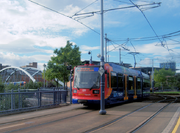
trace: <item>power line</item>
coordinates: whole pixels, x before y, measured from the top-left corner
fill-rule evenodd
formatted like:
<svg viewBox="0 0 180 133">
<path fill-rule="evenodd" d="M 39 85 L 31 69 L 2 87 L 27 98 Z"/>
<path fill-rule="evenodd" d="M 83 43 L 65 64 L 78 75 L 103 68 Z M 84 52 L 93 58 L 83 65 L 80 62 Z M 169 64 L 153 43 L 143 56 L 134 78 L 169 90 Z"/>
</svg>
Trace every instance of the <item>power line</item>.
<svg viewBox="0 0 180 133">
<path fill-rule="evenodd" d="M 104 13 L 110 11 L 122 9 L 124 9 L 136 7 L 138 6 L 139 7 L 144 7 L 153 5 L 157 5 L 153 7 L 148 7 L 148 9 L 153 8 L 159 7 L 161 3 L 154 3 L 156 2 L 147 4 L 140 5 L 136 5 L 124 7 L 115 8 L 103 10 Z M 75 16 L 84 15 L 94 15 L 96 13 L 100 13 L 100 11 L 94 11 L 92 12 L 80 13 L 75 15 Z"/>
<path fill-rule="evenodd" d="M 135 55 L 137 54 L 141 54 L 138 52 L 129 52 L 129 54 L 132 54 L 134 58 L 134 67 L 135 69 L 137 62 L 136 64 L 136 60 Z"/>
<path fill-rule="evenodd" d="M 99 0 L 96 0 L 90 4 L 77 12 L 73 15 L 71 17 L 75 16 L 76 15 L 80 12 L 88 7 L 98 1 Z"/>
<path fill-rule="evenodd" d="M 161 42 L 161 44 L 164 48 L 164 44 L 163 43 L 157 34 L 152 26 L 147 18 L 144 13 L 139 7 L 139 6 L 135 4 L 130 0 L 129 0 L 132 4 L 138 8 L 145 18 L 151 28 L 160 42 Z M 159 4 L 161 4 L 160 2 Z"/>
<path fill-rule="evenodd" d="M 116 49 L 120 47 L 121 47 L 125 50 L 129 51 L 130 50 L 126 48 L 122 45 L 126 45 L 127 44 L 129 40 L 128 40 L 122 44 L 116 44 L 120 46 L 114 46 L 114 44 L 112 44 L 114 47 L 115 48 L 110 50 L 106 53 L 108 53 L 115 50 Z M 113 43 L 115 42 L 111 41 L 109 42 Z"/>
<path fill-rule="evenodd" d="M 132 41 L 138 41 L 136 42 L 143 41 L 151 41 L 159 39 L 156 37 L 158 36 L 153 36 L 149 37 L 145 37 L 133 38 L 128 38 Z M 159 35 L 160 38 L 165 38 L 171 40 L 173 40 L 169 38 L 173 37 L 180 36 L 180 30 L 178 31 L 177 31 L 170 33 L 162 35 Z M 114 41 L 123 41 L 127 39 L 125 39 L 121 38 L 123 39 L 119 39 L 115 40 L 114 38 Z M 180 41 L 176 41 L 179 42 L 180 42 Z"/>
<path fill-rule="evenodd" d="M 131 42 L 130 40 L 130 43 L 134 49 L 136 53 L 136 50 L 134 46 Z"/>
<path fill-rule="evenodd" d="M 100 35 L 100 33 L 90 27 L 76 19 L 78 18 L 81 19 L 79 18 L 83 19 L 82 18 L 90 17 L 94 15 L 94 13 L 100 13 L 100 11 L 90 12 L 78 14 L 80 12 L 91 5 L 97 1 L 99 0 L 97 0 L 95 1 L 90 4 L 84 8 L 77 12 L 72 16 L 69 16 L 59 12 L 55 10 L 43 5 L 38 3 L 31 0 L 27 0 L 33 3 L 43 7 L 54 12 L 69 18 L 72 19 L 77 22 L 83 25 L 89 29 L 93 31 L 99 35 Z M 139 10 L 143 13 L 139 8 L 140 7 L 152 5 L 156 4 L 157 6 L 155 6 L 155 7 L 159 6 L 161 4 L 159 3 L 154 3 L 156 2 L 148 4 L 140 5 L 135 5 L 134 3 L 134 6 L 124 7 L 116 8 L 105 10 L 103 11 L 105 12 L 119 9 L 123 9 L 127 8 L 138 7 Z M 124 45 L 122 44 L 117 47 L 114 46 L 114 44 L 112 45 L 116 48 L 115 49 L 121 46 L 124 50 L 128 50 L 129 51 L 128 49 L 121 45 Z M 88 16 L 79 17 L 75 17 L 80 15 L 86 15 Z M 128 39 L 126 43 L 123 43 L 125 44 L 129 41 Z M 154 8 L 154 7 L 150 7 L 153 8 Z M 112 40 L 111 42 L 113 42 Z M 131 2 L 132 4 L 132 1 Z"/>
<path fill-rule="evenodd" d="M 35 4 L 43 7 L 56 13 L 69 18 L 72 19 L 77 22 L 83 25 L 89 29 L 93 31 L 99 35 L 100 35 L 100 33 L 88 26 L 81 22 L 77 20 L 72 18 L 72 17 L 59 12 L 55 10 L 43 5 L 38 3 L 31 0 L 27 0 Z"/>
<path fill-rule="evenodd" d="M 120 0 L 115 0 L 114 1 L 122 2 L 123 3 L 130 4 L 132 3 L 122 1 Z"/>
</svg>

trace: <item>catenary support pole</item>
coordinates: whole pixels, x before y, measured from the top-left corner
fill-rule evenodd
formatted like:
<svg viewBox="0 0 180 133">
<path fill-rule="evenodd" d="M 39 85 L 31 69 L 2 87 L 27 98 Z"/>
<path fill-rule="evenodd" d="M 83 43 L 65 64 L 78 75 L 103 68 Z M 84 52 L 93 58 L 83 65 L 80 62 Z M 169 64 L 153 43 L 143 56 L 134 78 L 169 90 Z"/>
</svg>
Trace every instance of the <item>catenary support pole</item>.
<svg viewBox="0 0 180 133">
<path fill-rule="evenodd" d="M 105 84 L 104 80 L 105 82 L 104 67 L 104 36 L 103 38 L 104 33 L 103 28 L 104 28 L 103 23 L 103 0 L 101 0 L 101 33 L 100 37 L 101 47 L 101 59 L 100 66 L 100 70 L 102 70 L 101 79 L 101 96 L 100 105 L 100 109 L 99 114 L 104 115 L 106 114 L 105 107 L 104 91 Z"/>
<path fill-rule="evenodd" d="M 121 66 L 121 48 L 119 48 L 119 63 Z"/>
<path fill-rule="evenodd" d="M 105 34 L 105 62 L 107 62 L 107 34 Z"/>
<path fill-rule="evenodd" d="M 153 83 L 154 79 L 153 74 L 154 76 L 154 60 L 152 58 L 152 71 L 151 75 L 152 73 L 151 78 L 151 84 L 152 92 L 154 92 L 153 87 Z"/>
<path fill-rule="evenodd" d="M 70 104 L 72 104 L 72 70 L 70 70 Z"/>
</svg>

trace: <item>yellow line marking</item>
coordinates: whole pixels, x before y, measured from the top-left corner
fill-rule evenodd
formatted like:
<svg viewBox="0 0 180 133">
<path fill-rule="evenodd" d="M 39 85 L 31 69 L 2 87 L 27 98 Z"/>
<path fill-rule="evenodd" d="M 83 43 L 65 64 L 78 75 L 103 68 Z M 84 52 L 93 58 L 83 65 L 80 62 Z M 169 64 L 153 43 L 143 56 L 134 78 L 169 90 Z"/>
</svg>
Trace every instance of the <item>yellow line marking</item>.
<svg viewBox="0 0 180 133">
<path fill-rule="evenodd" d="M 172 133 L 176 133 L 177 130 L 180 124 L 180 116 L 179 118 L 176 125 L 175 126 L 175 127 L 172 132 Z"/>
<path fill-rule="evenodd" d="M 179 107 L 174 114 L 169 123 L 163 131 L 162 133 L 168 133 L 172 132 L 172 131 L 176 124 L 179 117 L 180 111 L 180 107 Z"/>
<path fill-rule="evenodd" d="M 20 123 L 22 124 L 10 125 L 12 126 L 1 127 L 0 130 L 13 127 L 24 125 L 26 124 L 24 123 Z"/>
</svg>

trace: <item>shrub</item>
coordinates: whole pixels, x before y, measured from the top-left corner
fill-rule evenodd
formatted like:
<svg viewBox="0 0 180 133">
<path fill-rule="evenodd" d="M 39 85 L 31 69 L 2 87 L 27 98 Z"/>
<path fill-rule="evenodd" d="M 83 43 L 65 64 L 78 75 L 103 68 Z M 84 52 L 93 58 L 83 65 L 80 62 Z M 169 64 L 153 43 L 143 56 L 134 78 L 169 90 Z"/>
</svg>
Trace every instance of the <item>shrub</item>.
<svg viewBox="0 0 180 133">
<path fill-rule="evenodd" d="M 0 79 L 0 93 L 3 93 L 5 88 L 5 86 L 2 81 L 1 76 Z"/>
</svg>

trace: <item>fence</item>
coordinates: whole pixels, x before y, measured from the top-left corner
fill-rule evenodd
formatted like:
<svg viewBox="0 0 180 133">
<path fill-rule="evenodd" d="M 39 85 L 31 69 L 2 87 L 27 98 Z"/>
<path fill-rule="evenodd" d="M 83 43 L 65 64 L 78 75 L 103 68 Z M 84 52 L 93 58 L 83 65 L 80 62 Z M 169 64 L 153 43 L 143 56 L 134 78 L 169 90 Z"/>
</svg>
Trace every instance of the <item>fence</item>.
<svg viewBox="0 0 180 133">
<path fill-rule="evenodd" d="M 52 89 L 42 89 L 32 90 L 34 89 L 23 90 L 19 89 L 15 91 L 16 90 L 11 90 L 10 92 L 0 93 L 0 114 L 7 114 L 7 113 L 23 111 L 27 110 L 40 108 L 49 106 L 53 106 L 58 105 L 62 103 L 66 103 L 66 101 L 67 91 L 65 90 L 54 88 Z"/>
</svg>

